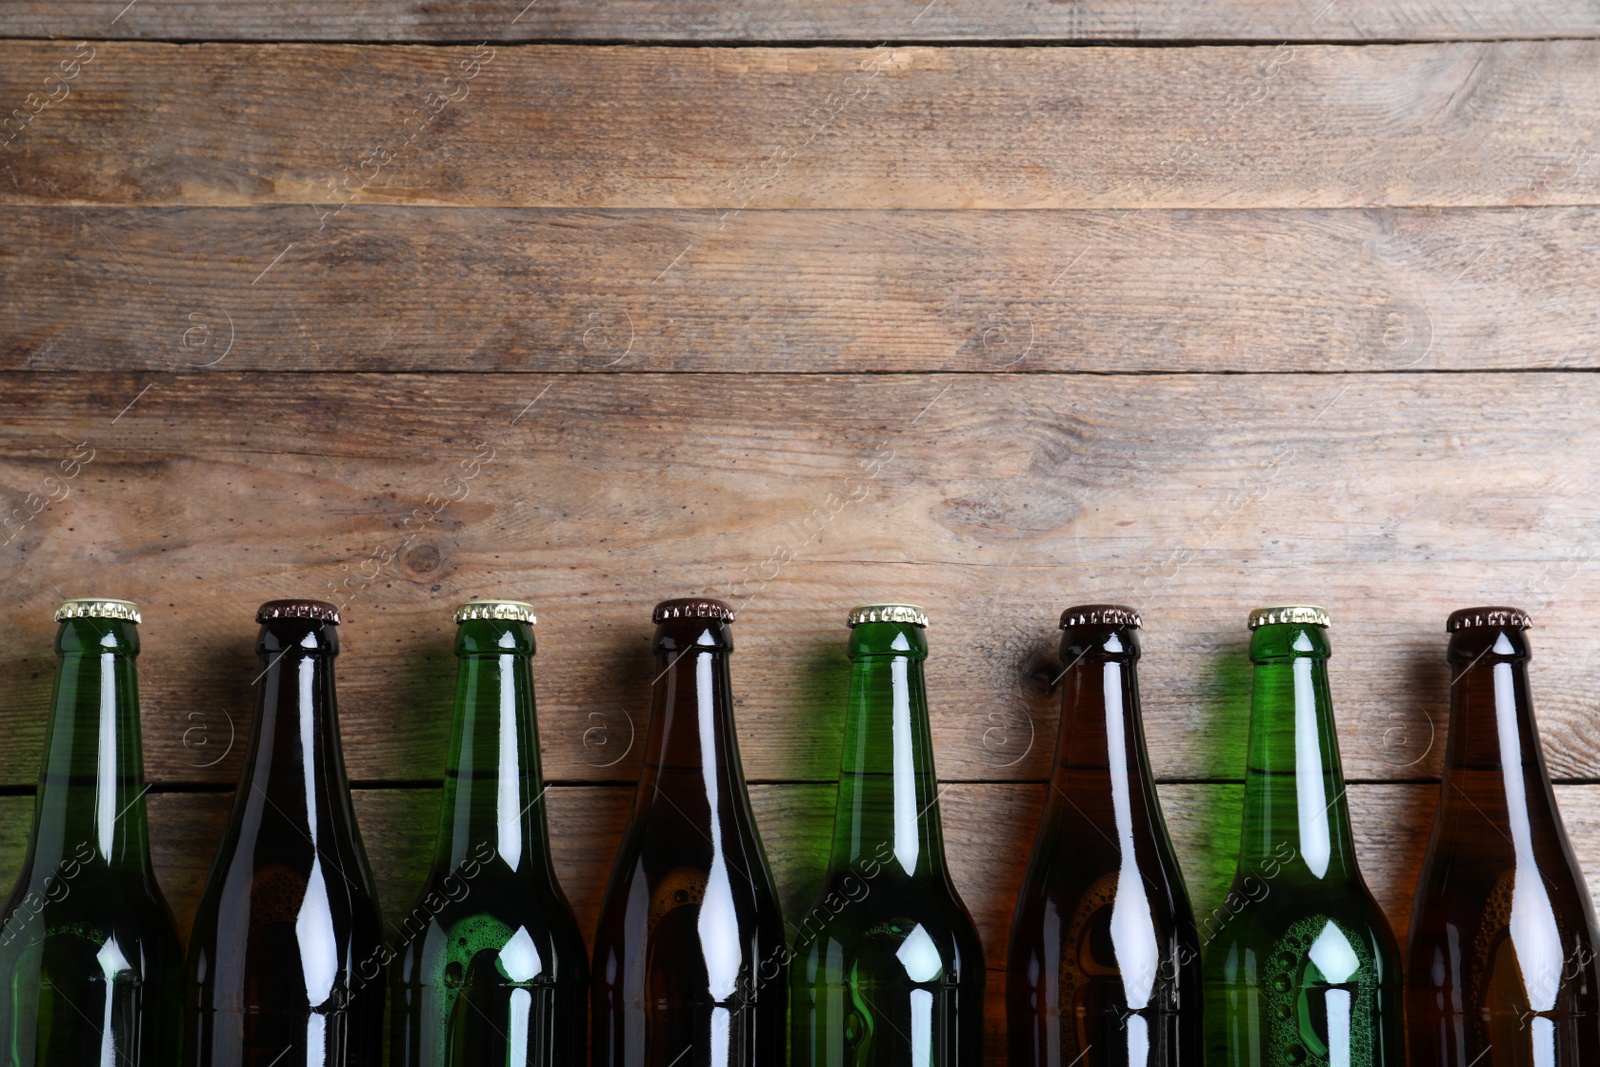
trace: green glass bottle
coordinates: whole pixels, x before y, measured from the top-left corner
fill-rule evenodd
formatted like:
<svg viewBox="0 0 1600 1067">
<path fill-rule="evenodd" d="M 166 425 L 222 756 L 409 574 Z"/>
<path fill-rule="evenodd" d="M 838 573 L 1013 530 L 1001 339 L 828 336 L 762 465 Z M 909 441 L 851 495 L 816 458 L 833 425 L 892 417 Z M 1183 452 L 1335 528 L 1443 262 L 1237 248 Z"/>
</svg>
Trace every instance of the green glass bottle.
<svg viewBox="0 0 1600 1067">
<path fill-rule="evenodd" d="M 927 653 L 925 613 L 911 605 L 868 605 L 850 612 L 852 669 L 833 844 L 828 868 L 815 904 L 798 925 L 792 983 L 792 1067 L 978 1067 L 983 1062 L 984 954 L 974 923 L 954 887 L 945 862 L 922 665 Z"/>
<path fill-rule="evenodd" d="M 391 1063 L 396 1067 L 584 1067 L 588 995 L 587 956 L 582 934 L 558 883 L 551 857 L 537 736 L 532 666 L 535 615 L 530 605 L 512 601 L 473 601 L 458 607 L 455 649 L 460 664 L 438 842 L 430 874 L 417 902 L 399 924 L 403 944 L 392 967 Z"/>
<path fill-rule="evenodd" d="M 1221 907 L 1201 920 L 1208 1067 L 1403 1067 L 1402 985 L 1397 945 L 1391 928 L 1359 873 L 1345 796 L 1326 670 L 1329 649 L 1326 611 L 1312 607 L 1261 608 L 1250 615 L 1253 694 L 1239 861 L 1231 891 Z"/>
<path fill-rule="evenodd" d="M 28 850 L 18 882 L 5 906 L 0 934 L 0 1061 L 11 1067 L 170 1067 L 177 1059 L 181 1029 L 182 952 L 170 912 L 154 878 L 148 843 L 136 668 L 138 611 L 126 600 L 80 599 L 65 601 L 57 611 L 59 662 Z"/>
</svg>

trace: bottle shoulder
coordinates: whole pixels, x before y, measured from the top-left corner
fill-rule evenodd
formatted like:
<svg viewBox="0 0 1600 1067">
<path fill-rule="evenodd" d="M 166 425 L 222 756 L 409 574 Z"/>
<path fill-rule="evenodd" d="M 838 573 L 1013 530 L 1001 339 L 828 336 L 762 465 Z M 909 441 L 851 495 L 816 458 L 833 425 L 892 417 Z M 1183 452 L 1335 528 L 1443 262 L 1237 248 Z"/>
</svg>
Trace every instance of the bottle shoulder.
<svg viewBox="0 0 1600 1067">
<path fill-rule="evenodd" d="M 533 908 L 528 905 L 484 899 L 468 899 L 439 906 L 424 894 L 412 910 L 398 920 L 400 943 L 391 975 L 402 984 L 443 984 L 452 963 L 463 969 L 485 953 L 500 963 L 500 968 L 511 981 L 549 982 L 567 979 L 584 981 L 587 971 L 587 952 L 581 932 L 570 910 Z"/>
<path fill-rule="evenodd" d="M 624 887 L 641 878 L 652 887 L 667 878 L 707 878 L 719 864 L 724 877 L 740 893 L 775 899 L 777 894 L 764 849 L 753 819 L 700 818 L 686 812 L 682 806 L 664 799 L 647 807 L 636 806 L 615 857 L 606 896 L 608 900 Z"/>
<path fill-rule="evenodd" d="M 822 901 L 802 921 L 796 934 L 794 980 L 804 983 L 839 980 L 847 973 L 872 983 L 942 984 L 981 985 L 986 968 L 982 944 L 966 910 L 958 902 L 936 905 L 902 900 L 899 906 L 849 906 L 833 914 Z"/>
<path fill-rule="evenodd" d="M 1500 871 L 1518 861 L 1532 860 L 1546 875 L 1582 879 L 1549 781 L 1530 782 L 1515 805 L 1508 800 L 1503 773 L 1497 769 L 1449 768 L 1442 786 L 1430 839 L 1431 859 L 1459 864 L 1468 860 L 1497 877 Z"/>
<path fill-rule="evenodd" d="M 396 920 L 404 930 L 421 929 L 448 931 L 462 923 L 475 922 L 505 929 L 508 936 L 523 928 L 533 936 L 559 940 L 582 936 L 569 903 L 556 887 L 539 878 L 525 877 L 504 870 L 471 878 L 460 875 L 430 880 L 415 898 L 410 909 Z"/>
<path fill-rule="evenodd" d="M 1480 943 L 1513 936 L 1512 906 L 1516 901 L 1520 924 L 1526 930 L 1531 919 L 1541 929 L 1555 929 L 1562 944 L 1586 947 L 1591 954 L 1600 946 L 1600 933 L 1587 885 L 1568 847 L 1552 848 L 1542 854 L 1526 851 L 1519 862 L 1511 849 L 1443 848 L 1431 847 L 1418 880 L 1412 915 L 1408 951 L 1414 953 L 1455 938 Z M 1524 878 L 1536 888 L 1532 894 L 1517 894 L 1518 878 Z"/>
<path fill-rule="evenodd" d="M 220 881 L 232 883 L 282 877 L 284 871 L 309 876 L 315 866 L 321 868 L 326 885 L 347 887 L 353 897 L 375 897 L 375 884 L 347 790 L 341 791 L 335 784 L 323 780 L 311 794 L 315 809 L 314 817 L 306 814 L 306 793 L 302 788 L 278 798 L 252 784 L 248 775 L 238 791 L 208 879 L 208 887 Z"/>
<path fill-rule="evenodd" d="M 250 934 L 274 926 L 296 927 L 303 913 L 324 918 L 337 930 L 345 930 L 366 941 L 381 937 L 379 906 L 371 875 L 363 859 L 358 863 L 347 857 L 321 855 L 314 864 L 307 856 L 286 856 L 259 852 L 217 856 L 196 911 L 194 938 L 216 937 L 218 925 L 243 923 Z M 316 904 L 307 911 L 309 901 Z"/>
<path fill-rule="evenodd" d="M 31 889 L 14 894 L 0 919 L 0 972 L 11 972 L 31 957 L 41 967 L 40 949 L 57 960 L 76 952 L 84 960 L 99 959 L 99 966 L 125 968 L 137 974 L 147 975 L 180 971 L 184 954 L 172 916 L 164 900 L 141 890 L 100 892 L 85 882 L 56 897 Z"/>
<path fill-rule="evenodd" d="M 699 929 L 699 913 L 709 899 L 723 922 L 734 924 L 739 938 L 754 937 L 781 945 L 785 935 L 779 895 L 764 862 L 746 864 L 735 857 L 724 857 L 720 862 L 680 854 L 669 846 L 646 854 L 619 855 L 603 897 L 595 941 L 597 959 L 605 945 L 633 946 L 681 923 L 686 916 L 694 919 L 689 926 Z"/>
<path fill-rule="evenodd" d="M 1019 891 L 1013 918 L 1013 937 L 1026 937 L 1038 932 L 1047 920 L 1083 931 L 1083 936 L 1094 936 L 1110 928 L 1114 916 L 1120 916 L 1123 908 L 1132 906 L 1148 917 L 1148 926 L 1163 943 L 1170 940 L 1198 949 L 1195 919 L 1181 876 L 1172 877 L 1158 868 L 1148 874 L 1139 868 L 1125 876 L 1117 867 L 1108 870 L 1062 863 L 1044 874 L 1030 870 Z"/>
<path fill-rule="evenodd" d="M 1297 886 L 1268 886 L 1258 899 L 1249 899 L 1237 882 L 1214 912 L 1198 917 L 1198 931 L 1205 946 L 1204 957 L 1208 965 L 1241 953 L 1264 958 L 1275 953 L 1307 951 L 1325 934 L 1330 943 L 1364 946 L 1359 955 L 1378 961 L 1384 970 L 1398 970 L 1399 947 L 1388 919 L 1363 883 L 1308 892 Z"/>
<path fill-rule="evenodd" d="M 938 944 L 946 945 L 953 951 L 981 958 L 982 948 L 971 914 L 948 879 L 938 876 L 907 877 L 882 871 L 875 876 L 869 871 L 830 872 L 809 910 L 796 921 L 797 939 L 811 938 L 814 945 L 849 944 L 876 938 L 905 938 L 920 928 Z"/>
<path fill-rule="evenodd" d="M 1077 818 L 1042 825 L 1023 875 L 1022 892 L 1046 895 L 1057 901 L 1082 894 L 1107 878 L 1117 878 L 1124 865 L 1124 851 L 1131 846 L 1133 867 L 1147 884 L 1149 895 L 1188 910 L 1188 895 L 1180 866 L 1163 825 L 1154 821 L 1134 834 L 1126 845 L 1110 838 L 1105 828 L 1107 824 Z"/>
<path fill-rule="evenodd" d="M 0 914 L 7 917 L 20 910 L 45 913 L 66 920 L 110 923 L 127 921 L 160 923 L 172 928 L 171 910 L 150 869 L 125 871 L 96 861 L 81 863 L 68 859 L 47 869 L 31 865 L 19 879 Z"/>
</svg>

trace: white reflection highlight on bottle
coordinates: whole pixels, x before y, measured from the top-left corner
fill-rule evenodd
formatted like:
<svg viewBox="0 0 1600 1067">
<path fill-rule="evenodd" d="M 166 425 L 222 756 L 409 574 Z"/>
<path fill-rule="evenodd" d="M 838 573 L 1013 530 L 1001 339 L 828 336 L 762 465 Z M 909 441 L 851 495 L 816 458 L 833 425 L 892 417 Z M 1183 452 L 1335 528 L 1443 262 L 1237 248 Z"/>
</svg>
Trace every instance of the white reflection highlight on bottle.
<svg viewBox="0 0 1600 1067">
<path fill-rule="evenodd" d="M 907 875 L 914 873 L 919 857 L 920 845 L 917 826 L 913 740 L 910 700 L 909 659 L 898 655 L 891 662 L 894 834 L 894 855 Z M 906 642 L 903 635 L 897 635 L 895 648 Z"/>
<path fill-rule="evenodd" d="M 513 871 L 519 867 L 522 848 L 520 786 L 522 780 L 517 743 L 517 710 L 515 684 L 516 656 L 502 655 L 500 659 L 498 733 L 499 747 L 497 773 L 497 835 L 500 857 Z"/>
<path fill-rule="evenodd" d="M 1513 669 L 1510 662 L 1498 662 L 1493 669 L 1497 738 L 1501 752 L 1503 787 L 1507 802 L 1507 821 L 1514 849 L 1514 866 L 1509 927 L 1511 942 L 1532 1012 L 1554 1011 L 1559 995 L 1564 962 L 1559 929 L 1534 852 L 1521 753 Z M 1554 1026 L 1549 1019 L 1535 1019 L 1529 1030 L 1535 1067 L 1555 1066 Z M 1496 655 L 1513 655 L 1516 649 L 1502 632 L 1492 650 Z"/>
<path fill-rule="evenodd" d="M 706 966 L 710 998 L 719 1005 L 734 996 L 743 952 L 738 939 L 738 920 L 722 846 L 723 835 L 719 820 L 719 790 L 716 778 L 713 662 L 711 655 L 699 655 L 696 668 L 698 737 L 700 746 L 703 781 L 712 822 L 709 831 L 713 852 L 705 890 L 697 918 L 697 930 Z M 727 1064 L 731 1019 L 727 1008 L 719 1006 L 713 1009 L 709 1038 L 713 1065 Z"/>
<path fill-rule="evenodd" d="M 114 936 L 109 937 L 97 954 L 96 959 L 102 971 L 105 992 L 101 1038 L 100 1064 L 111 1065 L 121 1060 L 131 1061 L 128 1055 L 118 1055 L 113 1027 L 113 1017 L 116 994 L 116 981 L 119 976 L 132 972 L 133 968 L 126 958 Z M 130 1050 L 136 1055 L 136 1050 Z"/>
<path fill-rule="evenodd" d="M 943 970 L 943 963 L 937 946 L 921 924 L 917 924 L 895 953 L 912 983 L 923 984 L 937 980 Z M 912 1056 L 910 1067 L 933 1067 L 933 992 L 916 988 L 909 996 Z"/>
<path fill-rule="evenodd" d="M 1136 862 L 1123 713 L 1122 664 L 1109 661 L 1103 665 L 1105 723 L 1115 825 L 1120 853 L 1120 863 L 1110 925 L 1112 942 L 1129 1012 L 1127 1018 L 1129 1067 L 1143 1067 L 1148 1061 L 1148 1021 L 1135 1013 L 1148 1008 L 1159 966 L 1159 946 L 1144 881 Z M 1124 651 L 1119 639 L 1113 635 L 1106 643 L 1106 650 L 1115 653 Z"/>
<path fill-rule="evenodd" d="M 499 967 L 512 982 L 525 983 L 534 980 L 543 970 L 542 959 L 526 928 L 519 926 L 517 932 L 507 941 L 498 954 Z M 530 990 L 518 988 L 512 990 L 509 1000 L 509 1011 L 507 1041 L 507 1061 L 510 1065 L 527 1063 L 532 1005 L 532 996 Z"/>
<path fill-rule="evenodd" d="M 1322 754 L 1317 726 L 1316 694 L 1313 679 L 1313 661 L 1308 658 L 1297 658 L 1292 661 L 1295 705 L 1295 744 L 1297 804 L 1302 856 L 1313 875 L 1319 879 L 1325 876 L 1331 860 L 1331 840 Z M 1307 633 L 1301 632 L 1294 642 L 1294 650 L 1304 652 L 1314 651 Z"/>
<path fill-rule="evenodd" d="M 1345 933 L 1329 919 L 1308 952 L 1309 959 L 1329 985 L 1342 985 L 1350 981 L 1360 970 L 1360 959 Z M 1352 1056 L 1351 1040 L 1353 1001 L 1350 991 L 1345 989 L 1330 989 L 1325 992 L 1325 1008 L 1327 1016 L 1328 1053 L 1329 1067 L 1350 1067 Z"/>
<path fill-rule="evenodd" d="M 107 652 L 100 657 L 100 698 L 96 793 L 96 832 L 101 856 L 110 860 L 114 841 L 114 828 L 117 815 L 116 767 L 117 763 L 115 654 Z"/>
</svg>

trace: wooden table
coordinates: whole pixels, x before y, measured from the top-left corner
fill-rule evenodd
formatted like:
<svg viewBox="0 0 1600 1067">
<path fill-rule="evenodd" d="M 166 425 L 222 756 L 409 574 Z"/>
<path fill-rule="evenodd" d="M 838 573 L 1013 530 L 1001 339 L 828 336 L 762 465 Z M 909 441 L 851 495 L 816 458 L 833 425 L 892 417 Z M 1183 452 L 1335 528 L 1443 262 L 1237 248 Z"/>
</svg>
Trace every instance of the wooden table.
<svg viewBox="0 0 1600 1067">
<path fill-rule="evenodd" d="M 451 607 L 470 596 L 522 597 L 538 604 L 540 724 L 559 868 L 590 928 L 639 765 L 651 670 L 649 608 L 664 596 L 707 593 L 740 604 L 734 682 L 751 796 L 792 917 L 806 908 L 828 833 L 842 726 L 844 611 L 862 600 L 910 599 L 931 612 L 929 680 L 950 862 L 997 970 L 1055 743 L 1055 616 L 1073 602 L 1123 600 L 1145 612 L 1145 720 L 1165 808 L 1200 913 L 1217 907 L 1232 868 L 1248 703 L 1245 613 L 1263 602 L 1321 602 L 1333 611 L 1333 683 L 1364 871 L 1401 932 L 1437 792 L 1447 705 L 1443 616 L 1472 603 L 1516 603 L 1536 615 L 1534 692 L 1569 831 L 1592 876 L 1600 876 L 1600 741 L 1595 732 L 1600 610 L 1599 302 L 1600 7 L 1563 0 L 1240 0 L 1219 6 L 1138 0 L 867 0 L 863 3 L 681 0 L 204 4 L 152 0 L 16 0 L 0 14 L 0 389 L 6 639 L 0 648 L 0 870 L 14 871 L 24 845 L 53 672 L 51 609 L 65 595 L 125 595 L 144 606 L 141 679 L 156 865 L 184 929 L 224 821 L 251 711 L 255 604 L 291 594 L 342 601 L 341 717 L 364 835 L 390 916 L 408 907 L 432 845 L 453 678 Z"/>
</svg>

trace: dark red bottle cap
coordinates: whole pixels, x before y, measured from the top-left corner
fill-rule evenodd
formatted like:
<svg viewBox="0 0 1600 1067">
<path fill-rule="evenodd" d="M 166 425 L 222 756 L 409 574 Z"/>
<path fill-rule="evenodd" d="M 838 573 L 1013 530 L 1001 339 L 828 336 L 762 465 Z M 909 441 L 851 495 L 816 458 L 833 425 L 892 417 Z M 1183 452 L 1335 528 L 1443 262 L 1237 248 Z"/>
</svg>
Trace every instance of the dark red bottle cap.
<svg viewBox="0 0 1600 1067">
<path fill-rule="evenodd" d="M 337 607 L 325 602 L 308 599 L 285 599 L 269 601 L 261 605 L 256 616 L 256 622 L 261 623 L 284 619 L 309 619 L 337 624 L 341 621 Z"/>
<path fill-rule="evenodd" d="M 1488 627 L 1504 629 L 1527 629 L 1532 627 L 1531 617 L 1525 612 L 1514 607 L 1499 606 L 1495 607 L 1477 607 L 1457 610 L 1447 617 L 1446 632 L 1453 633 L 1467 628 Z"/>
<path fill-rule="evenodd" d="M 1141 618 L 1136 610 L 1128 607 L 1110 604 L 1089 604 L 1072 607 L 1063 612 L 1060 618 L 1059 627 L 1064 630 L 1078 625 L 1102 625 L 1137 628 L 1141 627 Z"/>
<path fill-rule="evenodd" d="M 668 620 L 694 618 L 719 620 L 732 623 L 736 615 L 729 605 L 721 601 L 708 598 L 678 598 L 664 601 L 658 604 L 653 611 L 652 621 L 658 624 Z"/>
</svg>

